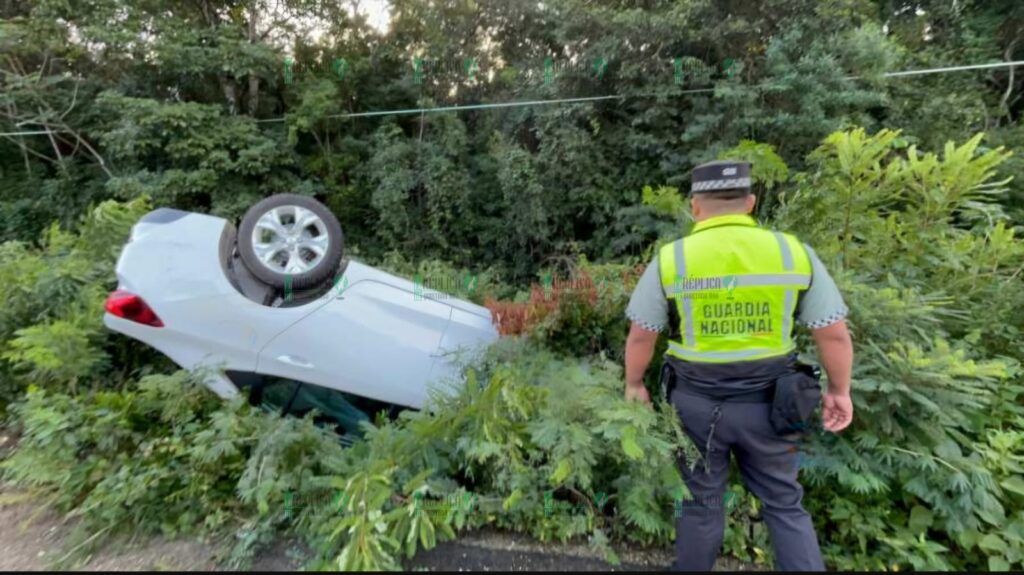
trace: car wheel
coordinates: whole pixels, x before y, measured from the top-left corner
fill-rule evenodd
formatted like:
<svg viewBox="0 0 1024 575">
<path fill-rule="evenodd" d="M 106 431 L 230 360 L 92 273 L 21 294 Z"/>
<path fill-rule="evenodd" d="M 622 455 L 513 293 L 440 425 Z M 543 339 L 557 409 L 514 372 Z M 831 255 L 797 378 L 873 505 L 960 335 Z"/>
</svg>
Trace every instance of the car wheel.
<svg viewBox="0 0 1024 575">
<path fill-rule="evenodd" d="M 343 255 L 343 236 L 340 223 L 327 207 L 310 197 L 291 194 L 279 194 L 267 198 L 252 206 L 243 217 L 239 230 L 237 244 L 240 258 L 251 274 L 272 287 L 299 290 L 311 289 L 331 280 L 337 270 Z"/>
</svg>

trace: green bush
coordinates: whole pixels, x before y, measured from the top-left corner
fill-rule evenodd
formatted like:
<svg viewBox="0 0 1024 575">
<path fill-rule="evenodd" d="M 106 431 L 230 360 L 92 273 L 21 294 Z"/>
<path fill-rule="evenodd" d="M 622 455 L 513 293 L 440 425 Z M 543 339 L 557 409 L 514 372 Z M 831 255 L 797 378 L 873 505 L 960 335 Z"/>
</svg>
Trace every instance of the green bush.
<svg viewBox="0 0 1024 575">
<path fill-rule="evenodd" d="M 613 537 L 648 543 L 666 543 L 672 536 L 673 499 L 687 495 L 676 467 L 675 453 L 681 442 L 681 430 L 668 408 L 652 411 L 621 398 L 621 369 L 615 364 L 561 359 L 526 342 L 512 339 L 496 347 L 482 365 L 469 369 L 466 385 L 455 395 L 438 395 L 427 411 L 404 414 L 400 420 L 369 431 L 366 440 L 347 450 L 357 475 L 334 483 L 351 495 L 344 517 L 319 521 L 329 541 L 338 538 L 339 553 L 322 546 L 323 567 L 338 569 L 396 568 L 394 555 L 431 547 L 438 537 L 451 537 L 456 529 L 487 525 L 527 532 L 544 541 L 586 536 L 614 559 L 607 542 Z"/>
<path fill-rule="evenodd" d="M 804 473 L 808 505 L 818 524 L 829 563 L 841 569 L 968 569 L 1020 567 L 1024 558 L 1022 487 L 992 450 L 1001 449 L 1006 463 L 1017 469 L 1024 446 L 1019 440 L 1024 387 L 1020 325 L 1024 325 L 1024 283 L 1018 278 L 1024 261 L 1024 245 L 1001 209 L 1005 183 L 996 177 L 996 167 L 1009 155 L 1000 149 L 981 151 L 979 136 L 962 145 L 947 144 L 942 155 L 920 153 L 890 130 L 868 135 L 861 129 L 832 134 L 810 158 L 812 170 L 799 176 L 797 189 L 784 193 L 775 223 L 811 244 L 834 273 L 851 310 L 849 320 L 856 348 L 853 394 L 856 413 L 853 425 L 840 435 L 819 434 L 810 441 Z"/>
<path fill-rule="evenodd" d="M 240 400 L 223 402 L 201 386 L 201 375 L 145 376 L 134 390 L 94 392 L 77 396 L 34 388 L 13 409 L 23 433 L 16 451 L 0 465 L 7 480 L 42 492 L 57 508 L 82 518 L 68 552 L 85 549 L 116 532 L 240 534 L 233 558 L 240 563 L 257 543 L 282 530 L 303 536 L 317 553 L 322 566 L 341 569 L 398 568 L 397 558 L 455 535 L 455 530 L 488 525 L 528 532 L 543 541 L 585 536 L 614 557 L 606 542 L 612 537 L 647 543 L 666 543 L 672 538 L 673 501 L 686 494 L 676 467 L 676 452 L 683 438 L 672 411 L 664 405 L 655 412 L 621 398 L 621 370 L 616 364 L 561 359 L 522 340 L 511 339 L 498 346 L 481 365 L 467 369 L 468 381 L 453 395 L 436 395 L 429 409 L 368 427 L 365 440 L 348 449 L 306 419 L 283 418 L 253 409 Z M 319 499 L 333 501 L 332 505 L 294 505 Z"/>
<path fill-rule="evenodd" d="M 134 390 L 96 392 L 77 396 L 31 388 L 23 401 L 12 407 L 23 432 L 17 449 L 0 466 L 8 480 L 36 491 L 59 509 L 81 519 L 67 544 L 69 559 L 89 549 L 113 533 L 214 534 L 230 531 L 242 534 L 235 559 L 243 559 L 252 543 L 281 525 L 288 514 L 284 504 L 284 493 L 305 494 L 316 487 L 314 476 L 327 474 L 343 455 L 336 438 L 314 426 L 310 421 L 276 416 L 249 407 L 244 401 L 224 402 L 202 386 L 200 377 L 180 372 L 171 376 L 154 375 L 143 378 Z"/>
<path fill-rule="evenodd" d="M 0 244 L 0 296 L 4 303 L 0 312 L 0 412 L 30 384 L 52 389 L 75 388 L 84 382 L 90 385 L 116 385 L 120 378 L 109 375 L 137 366 L 113 365 L 112 356 L 122 361 L 133 357 L 152 358 L 152 354 L 121 346 L 127 339 L 111 339 L 102 323 L 104 298 L 116 283 L 114 264 L 132 226 L 150 207 L 147 199 L 139 199 L 128 203 L 104 202 L 92 210 L 73 233 L 53 225 L 49 228 L 37 248 L 15 240 Z"/>
</svg>

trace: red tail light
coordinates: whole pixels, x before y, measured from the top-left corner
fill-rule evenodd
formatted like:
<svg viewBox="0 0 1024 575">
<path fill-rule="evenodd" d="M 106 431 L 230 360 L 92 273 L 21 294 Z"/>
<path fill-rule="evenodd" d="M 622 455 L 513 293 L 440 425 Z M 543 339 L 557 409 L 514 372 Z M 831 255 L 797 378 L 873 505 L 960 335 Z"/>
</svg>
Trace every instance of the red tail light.
<svg viewBox="0 0 1024 575">
<path fill-rule="evenodd" d="M 139 323 L 156 327 L 164 327 L 162 321 L 142 298 L 135 294 L 124 290 L 116 290 L 109 295 L 105 303 L 105 310 L 113 315 Z"/>
</svg>

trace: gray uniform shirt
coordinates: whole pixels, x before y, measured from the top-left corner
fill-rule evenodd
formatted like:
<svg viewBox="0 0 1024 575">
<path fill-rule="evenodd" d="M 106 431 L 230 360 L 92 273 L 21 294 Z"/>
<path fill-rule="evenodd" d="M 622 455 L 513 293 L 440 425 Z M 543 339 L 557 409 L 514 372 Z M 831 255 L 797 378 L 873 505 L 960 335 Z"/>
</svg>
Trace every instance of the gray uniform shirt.
<svg viewBox="0 0 1024 575">
<path fill-rule="evenodd" d="M 736 369 L 736 364 L 702 364 L 669 358 L 678 375 L 685 378 L 696 387 L 712 389 L 719 391 L 750 391 L 768 386 L 777 377 L 790 368 L 795 360 L 795 354 L 786 358 L 742 362 L 742 369 Z M 844 319 L 849 312 L 834 281 L 814 251 L 804 243 L 812 268 L 811 286 L 800 297 L 796 320 L 811 329 L 823 328 Z M 650 331 L 662 331 L 669 328 L 669 312 L 668 301 L 661 283 L 657 254 L 638 281 L 626 310 L 627 318 Z"/>
</svg>

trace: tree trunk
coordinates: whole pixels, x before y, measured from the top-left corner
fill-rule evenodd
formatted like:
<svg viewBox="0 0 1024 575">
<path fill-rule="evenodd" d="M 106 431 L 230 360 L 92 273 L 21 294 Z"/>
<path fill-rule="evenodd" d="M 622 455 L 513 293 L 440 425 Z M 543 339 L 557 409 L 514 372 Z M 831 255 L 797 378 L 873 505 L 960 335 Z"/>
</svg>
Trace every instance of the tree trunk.
<svg viewBox="0 0 1024 575">
<path fill-rule="evenodd" d="M 1009 99 L 1013 92 L 1015 80 L 1015 66 L 1009 66 L 1009 75 L 1007 84 L 1007 88 L 1000 102 L 1000 112 L 1007 116 L 1008 122 L 1012 122 L 1013 120 L 1009 104 Z M 1008 62 L 1012 61 L 1013 53 L 1018 40 L 1016 37 L 1008 45 L 1004 53 L 1004 60 Z"/>
<path fill-rule="evenodd" d="M 229 77 L 225 74 L 219 74 L 218 76 L 230 114 L 234 116 L 237 112 L 238 106 L 238 101 L 237 86 L 234 79 Z"/>
<path fill-rule="evenodd" d="M 258 109 L 259 100 L 260 78 L 251 70 L 248 79 L 248 111 L 250 116 L 255 116 Z M 257 29 L 259 12 L 257 4 L 257 0 L 251 0 L 249 10 L 248 33 L 248 39 L 251 44 L 255 44 L 258 40 Z"/>
</svg>

